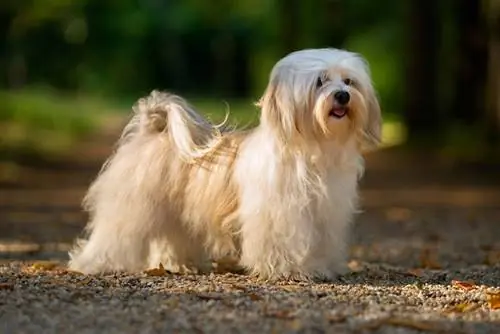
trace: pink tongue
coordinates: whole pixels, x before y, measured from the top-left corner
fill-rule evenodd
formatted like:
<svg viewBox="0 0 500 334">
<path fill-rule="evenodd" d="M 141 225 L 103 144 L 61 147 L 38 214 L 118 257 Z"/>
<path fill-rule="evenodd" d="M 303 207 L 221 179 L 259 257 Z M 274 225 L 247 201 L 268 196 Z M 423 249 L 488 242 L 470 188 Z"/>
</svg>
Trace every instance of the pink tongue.
<svg viewBox="0 0 500 334">
<path fill-rule="evenodd" d="M 346 111 L 346 110 L 342 108 L 337 108 L 339 109 L 334 109 L 333 112 L 335 115 L 341 117 L 345 115 Z"/>
</svg>

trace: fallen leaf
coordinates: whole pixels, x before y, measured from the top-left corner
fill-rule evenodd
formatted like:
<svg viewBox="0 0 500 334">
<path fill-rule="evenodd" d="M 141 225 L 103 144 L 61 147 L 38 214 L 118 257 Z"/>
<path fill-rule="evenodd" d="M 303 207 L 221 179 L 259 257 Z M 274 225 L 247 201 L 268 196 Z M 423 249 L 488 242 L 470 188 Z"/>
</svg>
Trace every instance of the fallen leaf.
<svg viewBox="0 0 500 334">
<path fill-rule="evenodd" d="M 234 290 L 247 291 L 247 287 L 246 287 L 242 285 L 236 284 L 232 284 L 231 286 Z"/>
<path fill-rule="evenodd" d="M 464 313 L 473 311 L 480 307 L 478 306 L 480 305 L 473 303 L 467 303 L 463 302 L 465 303 L 461 303 L 447 307 L 444 311 L 444 313 Z"/>
<path fill-rule="evenodd" d="M 416 277 L 420 277 L 424 276 L 424 270 L 420 268 L 415 268 L 413 269 L 409 269 L 407 273 L 411 275 Z"/>
<path fill-rule="evenodd" d="M 420 259 L 421 267 L 428 269 L 441 269 L 441 265 L 438 262 L 436 258 L 435 252 L 431 251 L 433 250 L 426 248 L 424 249 L 423 249 L 420 255 Z"/>
<path fill-rule="evenodd" d="M 355 260 L 351 260 L 348 264 L 348 268 L 352 271 L 355 272 L 359 272 L 363 270 L 363 266 L 359 261 Z"/>
<path fill-rule="evenodd" d="M 158 268 L 154 268 L 146 270 L 143 272 L 148 276 L 165 276 L 167 273 L 162 263 L 160 263 Z"/>
<path fill-rule="evenodd" d="M 214 295 L 204 294 L 200 294 L 199 293 L 195 294 L 197 298 L 198 298 L 202 300 L 222 300 L 223 298 L 222 296 Z"/>
<path fill-rule="evenodd" d="M 271 317 L 281 319 L 292 319 L 296 317 L 289 311 L 287 310 L 277 310 L 275 311 L 267 311 L 266 314 L 267 317 Z"/>
<path fill-rule="evenodd" d="M 363 324 L 360 329 L 371 330 L 377 330 L 383 326 L 388 325 L 398 327 L 403 327 L 416 330 L 430 332 L 440 332 L 444 329 L 431 323 L 408 318 L 392 317 L 384 317 L 386 318 L 377 319 L 373 321 L 369 321 Z"/>
<path fill-rule="evenodd" d="M 85 275 L 82 272 L 70 270 L 68 269 L 59 269 L 61 270 L 56 270 L 55 273 L 57 275 L 63 276 L 66 275 L 75 275 L 80 276 Z"/>
<path fill-rule="evenodd" d="M 477 285 L 472 281 L 468 281 L 452 280 L 451 283 L 454 286 L 461 288 L 465 290 L 471 290 L 477 288 Z"/>
<path fill-rule="evenodd" d="M 491 266 L 496 264 L 500 263 L 500 252 L 496 250 L 488 250 L 486 254 L 484 260 L 484 264 Z"/>
<path fill-rule="evenodd" d="M 262 297 L 254 293 L 249 293 L 248 296 L 250 299 L 250 300 L 254 301 L 258 301 L 263 299 Z"/>
<path fill-rule="evenodd" d="M 440 331 L 443 329 L 431 323 L 427 322 L 409 318 L 401 318 L 397 317 L 395 318 L 389 318 L 384 321 L 384 323 L 389 325 L 411 329 L 422 331 Z"/>
<path fill-rule="evenodd" d="M 495 310 L 500 309 L 500 292 L 496 292 L 492 293 L 487 293 L 488 297 L 488 302 L 490 309 Z"/>
<path fill-rule="evenodd" d="M 406 208 L 398 207 L 394 207 L 386 210 L 385 215 L 387 220 L 393 222 L 403 222 L 409 220 L 412 216 L 412 211 Z"/>
<path fill-rule="evenodd" d="M 60 263 L 49 261 L 36 261 L 38 262 L 34 262 L 31 266 L 31 269 L 38 270 L 48 270 L 46 271 L 52 270 L 58 266 L 59 264 Z"/>
<path fill-rule="evenodd" d="M 13 290 L 14 288 L 14 284 L 10 283 L 0 283 L 0 290 Z"/>
<path fill-rule="evenodd" d="M 337 314 L 330 314 L 325 317 L 328 322 L 331 323 L 340 323 L 346 321 L 348 317 L 344 314 L 340 314 L 336 313 Z"/>
</svg>

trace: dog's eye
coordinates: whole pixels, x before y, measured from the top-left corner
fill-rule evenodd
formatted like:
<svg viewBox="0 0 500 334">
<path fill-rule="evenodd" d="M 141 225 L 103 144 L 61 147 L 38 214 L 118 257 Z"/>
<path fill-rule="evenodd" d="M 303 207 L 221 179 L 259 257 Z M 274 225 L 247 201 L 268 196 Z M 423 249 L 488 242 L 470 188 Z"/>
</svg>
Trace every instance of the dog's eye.
<svg viewBox="0 0 500 334">
<path fill-rule="evenodd" d="M 343 81 L 345 85 L 349 86 L 353 85 L 353 80 L 349 78 L 345 78 Z"/>
<path fill-rule="evenodd" d="M 316 88 L 320 88 L 323 84 L 323 81 L 321 77 L 318 77 L 317 80 L 316 84 Z"/>
</svg>

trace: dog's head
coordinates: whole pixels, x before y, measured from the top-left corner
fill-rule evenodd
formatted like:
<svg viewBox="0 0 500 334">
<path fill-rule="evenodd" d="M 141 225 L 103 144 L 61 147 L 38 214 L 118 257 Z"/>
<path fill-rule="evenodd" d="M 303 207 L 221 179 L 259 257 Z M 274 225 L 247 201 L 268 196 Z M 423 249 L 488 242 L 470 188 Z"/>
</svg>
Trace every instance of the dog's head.
<svg viewBox="0 0 500 334">
<path fill-rule="evenodd" d="M 261 124 L 271 129 L 282 139 L 290 144 L 298 140 L 305 141 L 329 141 L 334 140 L 342 143 L 354 138 L 362 149 L 377 147 L 381 138 L 381 111 L 375 91 L 372 85 L 367 62 L 359 54 L 337 49 L 306 49 L 289 54 L 276 63 L 271 73 L 268 87 L 258 104 L 262 109 Z"/>
</svg>

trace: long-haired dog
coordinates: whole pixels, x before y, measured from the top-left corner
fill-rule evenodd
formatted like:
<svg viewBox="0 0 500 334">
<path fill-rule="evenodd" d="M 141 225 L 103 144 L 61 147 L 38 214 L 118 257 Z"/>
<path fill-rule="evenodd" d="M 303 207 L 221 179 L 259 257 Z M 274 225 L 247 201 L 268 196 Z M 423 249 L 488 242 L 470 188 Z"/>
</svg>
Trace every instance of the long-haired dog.
<svg viewBox="0 0 500 334">
<path fill-rule="evenodd" d="M 86 273 L 97 273 L 123 271 L 132 272 L 162 265 L 172 271 L 205 269 L 206 264 L 229 255 L 237 257 L 241 267 L 263 278 L 329 279 L 345 271 L 351 219 L 357 208 L 357 182 L 363 171 L 362 153 L 368 148 L 378 146 L 381 134 L 381 113 L 366 61 L 359 54 L 337 49 L 308 49 L 291 53 L 279 61 L 272 70 L 267 89 L 258 103 L 261 110 L 260 123 L 256 128 L 240 131 L 211 124 L 179 96 L 155 91 L 135 104 L 133 117 L 126 126 L 116 149 L 89 190 L 83 205 L 90 215 L 87 240 L 80 240 L 70 254 L 70 268 Z"/>
</svg>

